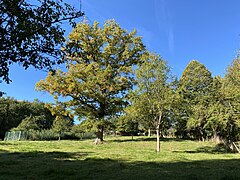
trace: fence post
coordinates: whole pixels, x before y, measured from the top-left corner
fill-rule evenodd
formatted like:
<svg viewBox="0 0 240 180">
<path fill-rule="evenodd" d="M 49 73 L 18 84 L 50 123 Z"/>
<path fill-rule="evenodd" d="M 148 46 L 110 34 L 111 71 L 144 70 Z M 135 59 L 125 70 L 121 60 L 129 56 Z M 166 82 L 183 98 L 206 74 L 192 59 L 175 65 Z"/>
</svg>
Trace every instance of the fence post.
<svg viewBox="0 0 240 180">
<path fill-rule="evenodd" d="M 240 151 L 237 145 L 233 142 L 233 144 L 235 148 L 238 152 L 239 154 L 240 152 Z"/>
<path fill-rule="evenodd" d="M 18 141 L 20 141 L 21 136 L 21 132 L 22 132 L 21 130 L 18 137 Z"/>
</svg>

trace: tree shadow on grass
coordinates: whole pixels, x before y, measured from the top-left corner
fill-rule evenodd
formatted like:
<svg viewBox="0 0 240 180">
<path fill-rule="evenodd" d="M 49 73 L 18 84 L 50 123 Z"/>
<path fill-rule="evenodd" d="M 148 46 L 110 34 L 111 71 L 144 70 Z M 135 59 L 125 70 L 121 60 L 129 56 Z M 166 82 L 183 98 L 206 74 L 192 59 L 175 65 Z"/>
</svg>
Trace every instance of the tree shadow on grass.
<svg viewBox="0 0 240 180">
<path fill-rule="evenodd" d="M 107 140 L 109 142 L 127 142 L 136 141 L 140 142 L 138 141 L 150 142 L 154 142 L 156 141 L 156 137 L 144 137 L 134 136 L 133 140 L 130 135 L 129 138 L 130 139 L 121 139 Z M 160 141 L 165 142 L 177 141 L 178 142 L 184 141 L 183 139 L 173 138 L 161 138 Z"/>
<path fill-rule="evenodd" d="M 181 153 L 203 153 L 218 154 L 233 153 L 234 153 L 230 148 L 223 144 L 218 144 L 214 147 L 208 146 L 200 147 L 195 150 L 179 151 L 174 151 L 172 152 Z"/>
<path fill-rule="evenodd" d="M 10 146 L 8 145 L 12 146 L 16 145 L 16 144 L 5 142 L 7 141 L 0 141 L 0 146 Z"/>
<path fill-rule="evenodd" d="M 149 141 L 156 141 L 156 138 L 146 138 L 135 136 L 134 135 L 133 140 L 131 136 L 126 136 L 124 137 L 128 137 L 128 139 L 124 139 L 120 138 L 122 139 L 116 139 L 118 138 L 111 140 L 113 139 L 109 140 L 106 140 L 106 142 L 119 142 L 117 143 L 126 142 L 133 142 L 146 141 L 144 142 Z"/>
<path fill-rule="evenodd" d="M 187 141 L 185 139 L 175 138 L 161 138 L 160 141 L 167 142 L 178 142 Z"/>
<path fill-rule="evenodd" d="M 1 164 L 0 169 L 0 179 L 8 180 L 17 179 L 57 179 L 96 179 L 100 180 L 105 179 L 112 179 L 116 180 L 125 179 L 154 179 L 202 179 L 240 179 L 240 159 L 222 160 L 201 160 L 203 161 L 173 162 L 130 162 L 121 160 L 105 159 L 99 159 L 88 157 L 90 152 L 39 152 L 35 152 L 5 153 L 0 153 L 0 160 Z"/>
</svg>

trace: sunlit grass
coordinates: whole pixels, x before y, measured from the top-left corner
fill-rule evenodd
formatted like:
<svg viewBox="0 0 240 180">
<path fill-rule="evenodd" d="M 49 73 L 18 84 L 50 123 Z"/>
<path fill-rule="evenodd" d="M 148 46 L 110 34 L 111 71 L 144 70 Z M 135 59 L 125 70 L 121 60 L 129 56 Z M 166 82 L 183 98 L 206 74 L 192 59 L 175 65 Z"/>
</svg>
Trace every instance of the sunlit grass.
<svg viewBox="0 0 240 180">
<path fill-rule="evenodd" d="M 217 150 L 215 142 L 184 141 L 173 139 L 163 139 L 161 142 L 161 153 L 155 153 L 155 139 L 146 137 L 134 137 L 133 142 L 130 137 L 106 137 L 105 142 L 101 145 L 94 145 L 93 140 L 77 141 L 0 141 L 0 179 L 114 179 L 206 179 L 236 179 L 240 178 L 240 155 Z"/>
</svg>

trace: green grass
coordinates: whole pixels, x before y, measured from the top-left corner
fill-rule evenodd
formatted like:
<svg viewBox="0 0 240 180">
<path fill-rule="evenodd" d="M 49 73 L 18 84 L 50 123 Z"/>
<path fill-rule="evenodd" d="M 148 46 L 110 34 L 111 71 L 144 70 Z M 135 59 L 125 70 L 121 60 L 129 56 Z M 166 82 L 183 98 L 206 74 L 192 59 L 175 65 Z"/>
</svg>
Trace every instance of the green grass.
<svg viewBox="0 0 240 180">
<path fill-rule="evenodd" d="M 216 144 L 212 142 L 184 141 L 173 139 L 163 139 L 161 143 L 161 153 L 155 153 L 155 138 L 135 137 L 132 142 L 130 137 L 117 137 L 113 138 L 107 137 L 103 145 L 94 145 L 92 140 L 80 141 L 14 141 L 0 141 L 0 178 L 5 180 L 10 179 L 54 179 L 58 180 L 65 179 L 112 179 L 116 180 L 123 179 L 206 179 L 240 179 L 240 154 L 226 153 L 222 148 L 216 148 Z"/>
</svg>

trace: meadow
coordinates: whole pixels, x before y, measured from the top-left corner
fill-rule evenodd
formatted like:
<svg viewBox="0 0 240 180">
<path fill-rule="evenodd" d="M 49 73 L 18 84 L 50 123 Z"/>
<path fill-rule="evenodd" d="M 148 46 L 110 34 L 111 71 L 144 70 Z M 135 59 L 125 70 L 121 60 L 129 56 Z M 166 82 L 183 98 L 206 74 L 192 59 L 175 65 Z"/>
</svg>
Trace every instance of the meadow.
<svg viewBox="0 0 240 180">
<path fill-rule="evenodd" d="M 223 147 L 219 146 L 213 142 L 204 142 L 175 139 L 161 139 L 161 153 L 155 152 L 155 138 L 141 137 L 134 137 L 133 141 L 130 137 L 106 137 L 104 143 L 100 145 L 94 145 L 93 140 L 73 141 L 68 140 L 56 141 L 0 141 L 0 179 L 8 180 L 17 179 L 51 179 L 55 180 L 68 179 L 112 179 L 116 180 L 125 179 L 203 179 L 240 179 L 240 154 L 227 152 Z"/>
</svg>

